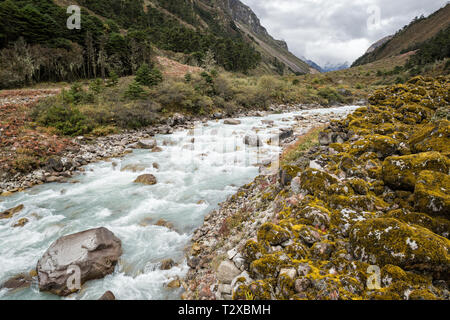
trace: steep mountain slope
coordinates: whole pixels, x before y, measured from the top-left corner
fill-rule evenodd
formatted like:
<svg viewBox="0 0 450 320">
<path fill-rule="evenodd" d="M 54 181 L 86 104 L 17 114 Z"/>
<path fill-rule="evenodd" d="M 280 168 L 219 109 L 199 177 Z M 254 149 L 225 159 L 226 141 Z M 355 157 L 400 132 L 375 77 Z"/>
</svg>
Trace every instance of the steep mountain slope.
<svg viewBox="0 0 450 320">
<path fill-rule="evenodd" d="M 216 3 L 229 14 L 240 30 L 246 34 L 255 44 L 263 56 L 263 60 L 266 64 L 279 73 L 283 73 L 283 71 L 290 71 L 296 73 L 307 73 L 314 72 L 308 63 L 291 53 L 286 42 L 282 40 L 277 40 L 273 38 L 261 24 L 259 19 L 253 11 L 239 0 L 220 0 Z M 280 63 L 284 65 L 284 67 L 280 65 Z"/>
<path fill-rule="evenodd" d="M 413 21 L 407 26 L 398 32 L 388 41 L 374 50 L 368 52 L 354 62 L 352 66 L 356 66 L 365 64 L 385 58 L 392 57 L 416 48 L 420 44 L 434 37 L 442 30 L 446 29 L 450 24 L 450 4 L 447 5 L 426 18 L 424 17 L 418 18 Z"/>
</svg>

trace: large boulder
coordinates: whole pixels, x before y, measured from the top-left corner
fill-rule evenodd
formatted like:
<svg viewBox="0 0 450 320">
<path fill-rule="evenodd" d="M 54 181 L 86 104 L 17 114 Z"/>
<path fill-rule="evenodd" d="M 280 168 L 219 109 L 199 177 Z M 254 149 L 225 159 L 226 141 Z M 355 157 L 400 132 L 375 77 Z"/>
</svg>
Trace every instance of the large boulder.
<svg viewBox="0 0 450 320">
<path fill-rule="evenodd" d="M 427 213 L 431 215 L 444 215 L 450 218 L 450 175 L 431 171 L 422 171 L 418 177 L 416 182 L 414 194 L 415 206 L 418 211 Z"/>
<path fill-rule="evenodd" d="M 122 253 L 121 240 L 116 237 L 112 232 L 105 228 L 101 227 L 62 237 L 54 242 L 37 263 L 38 282 L 40 291 L 47 291 L 60 296 L 66 296 L 81 289 L 76 284 L 82 285 L 89 280 L 104 278 L 107 275 L 112 273 Z M 79 276 L 79 279 L 73 278 Z"/>
<path fill-rule="evenodd" d="M 386 158 L 382 166 L 382 173 L 384 182 L 393 188 L 413 191 L 418 177 L 421 171 L 427 170 L 448 174 L 450 167 L 450 160 L 439 152 L 427 152 L 423 153 L 401 156 L 394 156 Z"/>
<path fill-rule="evenodd" d="M 433 272 L 438 272 L 445 275 L 450 271 L 450 240 L 439 236 L 427 229 L 416 225 L 409 225 L 396 219 L 388 218 L 377 218 L 359 222 L 355 224 L 350 232 L 350 241 L 355 258 L 359 259 L 365 262 L 382 266 L 389 264 L 398 266 L 406 270 L 421 270 Z"/>
<path fill-rule="evenodd" d="M 155 185 L 157 182 L 157 180 L 155 176 L 151 174 L 143 174 L 145 175 L 140 175 L 134 182 L 134 183 L 138 183 L 148 185 Z"/>
</svg>

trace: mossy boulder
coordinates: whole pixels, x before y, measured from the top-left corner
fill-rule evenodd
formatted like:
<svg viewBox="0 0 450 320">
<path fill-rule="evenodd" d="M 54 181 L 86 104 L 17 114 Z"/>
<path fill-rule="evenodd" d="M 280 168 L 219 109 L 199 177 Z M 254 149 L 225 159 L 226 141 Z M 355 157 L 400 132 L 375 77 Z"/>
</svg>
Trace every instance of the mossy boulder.
<svg viewBox="0 0 450 320">
<path fill-rule="evenodd" d="M 322 193 L 326 191 L 331 185 L 338 182 L 336 178 L 324 171 L 309 168 L 300 174 L 300 189 L 303 193 L 317 196 Z"/>
<path fill-rule="evenodd" d="M 272 285 L 268 282 L 263 280 L 255 281 L 248 285 L 241 285 L 234 291 L 233 296 L 233 300 L 273 300 L 274 298 L 273 290 Z"/>
<path fill-rule="evenodd" d="M 428 229 L 437 234 L 446 238 L 450 238 L 450 220 L 444 218 L 438 217 L 433 217 L 427 214 L 418 212 L 411 212 L 407 210 L 401 209 L 396 209 L 398 210 L 393 210 L 387 213 L 384 217 L 394 218 L 402 221 L 409 224 L 415 224 L 423 227 Z"/>
<path fill-rule="evenodd" d="M 328 209 L 318 204 L 312 202 L 307 205 L 302 207 L 298 210 L 295 211 L 295 217 L 298 223 L 310 225 L 320 229 L 327 229 L 329 228 L 331 212 Z"/>
<path fill-rule="evenodd" d="M 290 266 L 292 262 L 288 255 L 284 253 L 280 252 L 276 252 L 274 253 L 265 255 L 261 258 L 252 262 L 250 265 L 250 274 L 253 279 L 261 280 L 267 278 L 277 278 L 279 272 L 281 268 L 285 267 Z"/>
<path fill-rule="evenodd" d="M 441 215 L 450 218 L 450 176 L 444 173 L 429 171 L 422 171 L 419 175 L 415 187 L 414 196 L 415 206 L 416 210 L 434 215 Z"/>
<path fill-rule="evenodd" d="M 431 151 L 436 151 L 446 155 L 450 155 L 450 121 L 446 120 L 442 120 L 435 123 L 431 122 L 418 128 L 409 139 L 408 144 L 410 145 L 411 151 L 415 153 Z"/>
<path fill-rule="evenodd" d="M 350 243 L 352 247 L 354 256 L 362 261 L 382 266 L 389 264 L 395 265 L 407 270 L 422 270 L 442 273 L 443 274 L 450 272 L 450 241 L 433 233 L 425 228 L 417 226 L 412 226 L 391 218 L 377 218 L 360 222 L 354 225 L 350 233 Z"/>
<path fill-rule="evenodd" d="M 450 160 L 439 152 L 427 152 L 423 153 L 401 156 L 394 156 L 386 158 L 382 166 L 382 173 L 384 182 L 391 187 L 395 189 L 400 189 L 413 191 L 418 177 L 421 171 L 428 170 L 447 174 L 450 168 Z"/>
<path fill-rule="evenodd" d="M 349 152 L 352 156 L 359 156 L 367 152 L 372 152 L 376 153 L 379 158 L 384 158 L 388 156 L 393 155 L 397 150 L 400 142 L 399 141 L 388 136 L 373 134 L 375 135 L 370 135 L 366 138 L 353 143 Z"/>
<path fill-rule="evenodd" d="M 244 246 L 243 251 L 242 253 L 245 260 L 249 263 L 253 262 L 255 260 L 262 258 L 267 252 L 266 248 L 258 242 L 253 240 L 248 240 Z"/>
<path fill-rule="evenodd" d="M 258 240 L 259 242 L 263 242 L 267 241 L 270 245 L 274 246 L 279 245 L 290 239 L 290 235 L 289 231 L 286 230 L 279 226 L 272 223 L 264 223 L 259 229 L 257 234 Z"/>
</svg>

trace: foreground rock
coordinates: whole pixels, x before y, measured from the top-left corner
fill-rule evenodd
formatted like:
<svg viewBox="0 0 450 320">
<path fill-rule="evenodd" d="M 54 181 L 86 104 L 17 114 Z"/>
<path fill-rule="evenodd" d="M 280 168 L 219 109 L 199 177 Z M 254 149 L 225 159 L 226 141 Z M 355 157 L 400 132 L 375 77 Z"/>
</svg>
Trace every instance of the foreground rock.
<svg viewBox="0 0 450 320">
<path fill-rule="evenodd" d="M 108 301 L 116 300 L 116 298 L 114 294 L 110 291 L 108 291 L 104 293 L 98 300 L 110 300 Z"/>
<path fill-rule="evenodd" d="M 157 180 L 155 176 L 151 174 L 146 174 L 139 176 L 134 182 L 134 183 L 138 183 L 146 185 L 153 185 L 157 184 Z"/>
<path fill-rule="evenodd" d="M 79 290 L 81 288 L 76 288 L 76 282 L 70 282 L 76 275 L 78 269 L 80 273 L 79 285 L 83 285 L 87 280 L 100 279 L 113 272 L 116 265 L 122 253 L 121 241 L 112 232 L 105 228 L 97 228 L 66 236 L 55 241 L 38 262 L 37 266 L 39 289 L 41 291 L 47 291 L 60 296 L 66 296 Z"/>
</svg>

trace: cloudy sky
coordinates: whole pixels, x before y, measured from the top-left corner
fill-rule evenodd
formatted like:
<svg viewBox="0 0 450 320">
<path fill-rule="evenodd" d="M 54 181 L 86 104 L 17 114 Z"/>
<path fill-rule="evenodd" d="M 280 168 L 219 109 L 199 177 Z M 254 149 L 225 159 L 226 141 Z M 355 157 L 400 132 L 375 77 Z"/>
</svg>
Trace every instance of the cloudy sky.
<svg viewBox="0 0 450 320">
<path fill-rule="evenodd" d="M 370 45 L 387 35 L 393 34 L 399 29 L 408 24 L 415 17 L 423 14 L 427 16 L 446 4 L 448 0 L 310 0 L 240 0 L 251 7 L 261 20 L 262 25 L 266 27 L 271 35 L 287 42 L 291 51 L 299 56 L 304 56 L 323 66 L 327 62 L 335 63 L 352 62 L 364 53 Z"/>
</svg>

